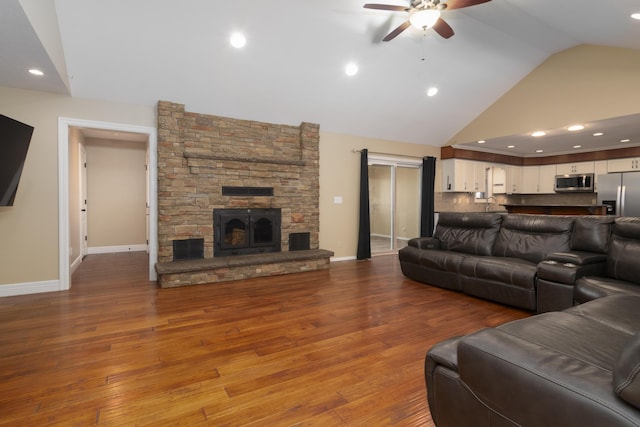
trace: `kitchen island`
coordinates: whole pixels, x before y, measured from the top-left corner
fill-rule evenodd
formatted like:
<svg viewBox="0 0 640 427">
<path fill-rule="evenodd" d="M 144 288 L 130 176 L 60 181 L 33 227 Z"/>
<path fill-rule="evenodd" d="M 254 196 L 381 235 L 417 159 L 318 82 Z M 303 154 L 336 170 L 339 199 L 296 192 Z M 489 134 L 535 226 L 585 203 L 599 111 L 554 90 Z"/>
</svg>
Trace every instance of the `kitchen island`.
<svg viewBox="0 0 640 427">
<path fill-rule="evenodd" d="M 605 205 L 540 205 L 518 204 L 503 204 L 502 206 L 506 209 L 508 213 L 533 214 L 562 215 L 606 215 L 607 210 Z"/>
</svg>

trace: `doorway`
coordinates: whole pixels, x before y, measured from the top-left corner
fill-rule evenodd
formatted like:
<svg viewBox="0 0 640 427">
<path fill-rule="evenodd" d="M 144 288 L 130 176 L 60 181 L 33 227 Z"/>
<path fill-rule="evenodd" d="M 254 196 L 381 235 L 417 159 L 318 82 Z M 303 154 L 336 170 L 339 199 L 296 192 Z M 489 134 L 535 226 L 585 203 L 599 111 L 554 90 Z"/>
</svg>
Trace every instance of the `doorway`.
<svg viewBox="0 0 640 427">
<path fill-rule="evenodd" d="M 77 129 L 88 129 L 94 131 L 112 132 L 127 134 L 142 134 L 146 140 L 148 155 L 148 176 L 147 181 L 148 203 L 148 225 L 149 281 L 157 280 L 155 269 L 158 249 L 157 238 L 157 133 L 156 128 L 152 127 L 82 120 L 78 119 L 58 118 L 58 172 L 59 194 L 59 290 L 65 290 L 70 288 L 70 273 L 72 266 L 73 245 L 77 241 L 70 236 L 81 235 L 82 223 L 74 221 L 78 216 L 75 211 L 71 216 L 70 206 L 77 207 L 80 212 L 83 201 L 81 194 L 85 191 L 77 185 L 70 185 L 70 164 L 75 152 L 80 157 L 80 149 L 76 146 L 79 141 L 71 137 L 77 134 Z M 78 204 L 69 201 L 81 200 Z M 74 220 L 71 226 L 72 216 Z M 81 251 L 85 251 L 84 246 Z"/>
<path fill-rule="evenodd" d="M 408 159 L 399 159 L 381 158 L 369 156 L 369 183 L 371 238 L 371 251 L 373 255 L 393 253 L 406 246 L 409 239 L 419 236 L 420 232 L 421 169 L 421 162 Z"/>
</svg>

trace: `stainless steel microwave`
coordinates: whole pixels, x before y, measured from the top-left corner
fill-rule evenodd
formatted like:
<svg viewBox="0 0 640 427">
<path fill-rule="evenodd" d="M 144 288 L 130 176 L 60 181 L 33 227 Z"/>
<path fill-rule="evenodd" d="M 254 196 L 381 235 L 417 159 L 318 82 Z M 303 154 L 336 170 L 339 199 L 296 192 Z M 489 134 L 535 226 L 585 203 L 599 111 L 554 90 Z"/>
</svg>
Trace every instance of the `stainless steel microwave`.
<svg viewBox="0 0 640 427">
<path fill-rule="evenodd" d="M 555 176 L 555 186 L 554 188 L 555 192 L 594 192 L 594 174 L 589 173 L 587 174 L 581 174 L 559 175 Z"/>
</svg>

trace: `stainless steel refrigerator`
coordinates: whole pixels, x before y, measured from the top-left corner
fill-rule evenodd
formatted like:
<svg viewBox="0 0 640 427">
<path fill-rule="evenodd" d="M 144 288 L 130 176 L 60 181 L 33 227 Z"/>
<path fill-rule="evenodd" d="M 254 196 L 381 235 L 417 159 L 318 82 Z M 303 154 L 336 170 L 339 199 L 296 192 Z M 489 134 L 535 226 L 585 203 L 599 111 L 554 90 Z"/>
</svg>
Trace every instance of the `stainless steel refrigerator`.
<svg viewBox="0 0 640 427">
<path fill-rule="evenodd" d="M 614 173 L 603 175 L 598 175 L 597 190 L 597 198 L 598 204 L 607 205 L 607 215 L 640 217 L 640 172 L 628 172 L 626 173 Z"/>
</svg>

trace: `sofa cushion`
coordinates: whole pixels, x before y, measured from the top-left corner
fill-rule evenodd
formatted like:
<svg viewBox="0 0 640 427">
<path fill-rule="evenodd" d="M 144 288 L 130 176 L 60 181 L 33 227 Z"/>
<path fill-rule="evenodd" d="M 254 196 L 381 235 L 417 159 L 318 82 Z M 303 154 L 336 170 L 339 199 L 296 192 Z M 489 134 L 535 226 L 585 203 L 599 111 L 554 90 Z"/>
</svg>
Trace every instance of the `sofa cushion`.
<svg viewBox="0 0 640 427">
<path fill-rule="evenodd" d="M 605 216 L 588 216 L 586 217 L 579 217 L 575 219 L 571 242 L 571 248 L 575 251 L 582 251 L 603 253 L 607 252 L 612 226 L 614 221 L 613 217 Z"/>
<path fill-rule="evenodd" d="M 493 255 L 497 256 L 518 258 L 525 259 L 536 264 L 545 259 L 549 253 L 558 252 L 566 252 L 570 250 L 571 232 L 573 228 L 574 218 L 562 216 L 524 215 L 512 215 L 507 216 L 503 221 L 492 251 Z"/>
<path fill-rule="evenodd" d="M 476 255 L 490 255 L 492 247 L 497 235 L 502 218 L 502 214 L 454 213 L 440 213 L 434 236 L 440 241 L 440 249 L 461 252 Z"/>
<path fill-rule="evenodd" d="M 613 369 L 613 383 L 615 392 L 619 397 L 638 408 L 640 408 L 640 333 L 636 333 L 624 346 L 617 359 Z"/>
<path fill-rule="evenodd" d="M 534 288 L 537 265 L 524 259 L 505 257 L 468 257 L 463 259 L 460 268 L 460 273 L 464 276 L 468 277 L 481 278 L 488 281 L 493 281 L 521 288 L 530 289 Z"/>
</svg>

